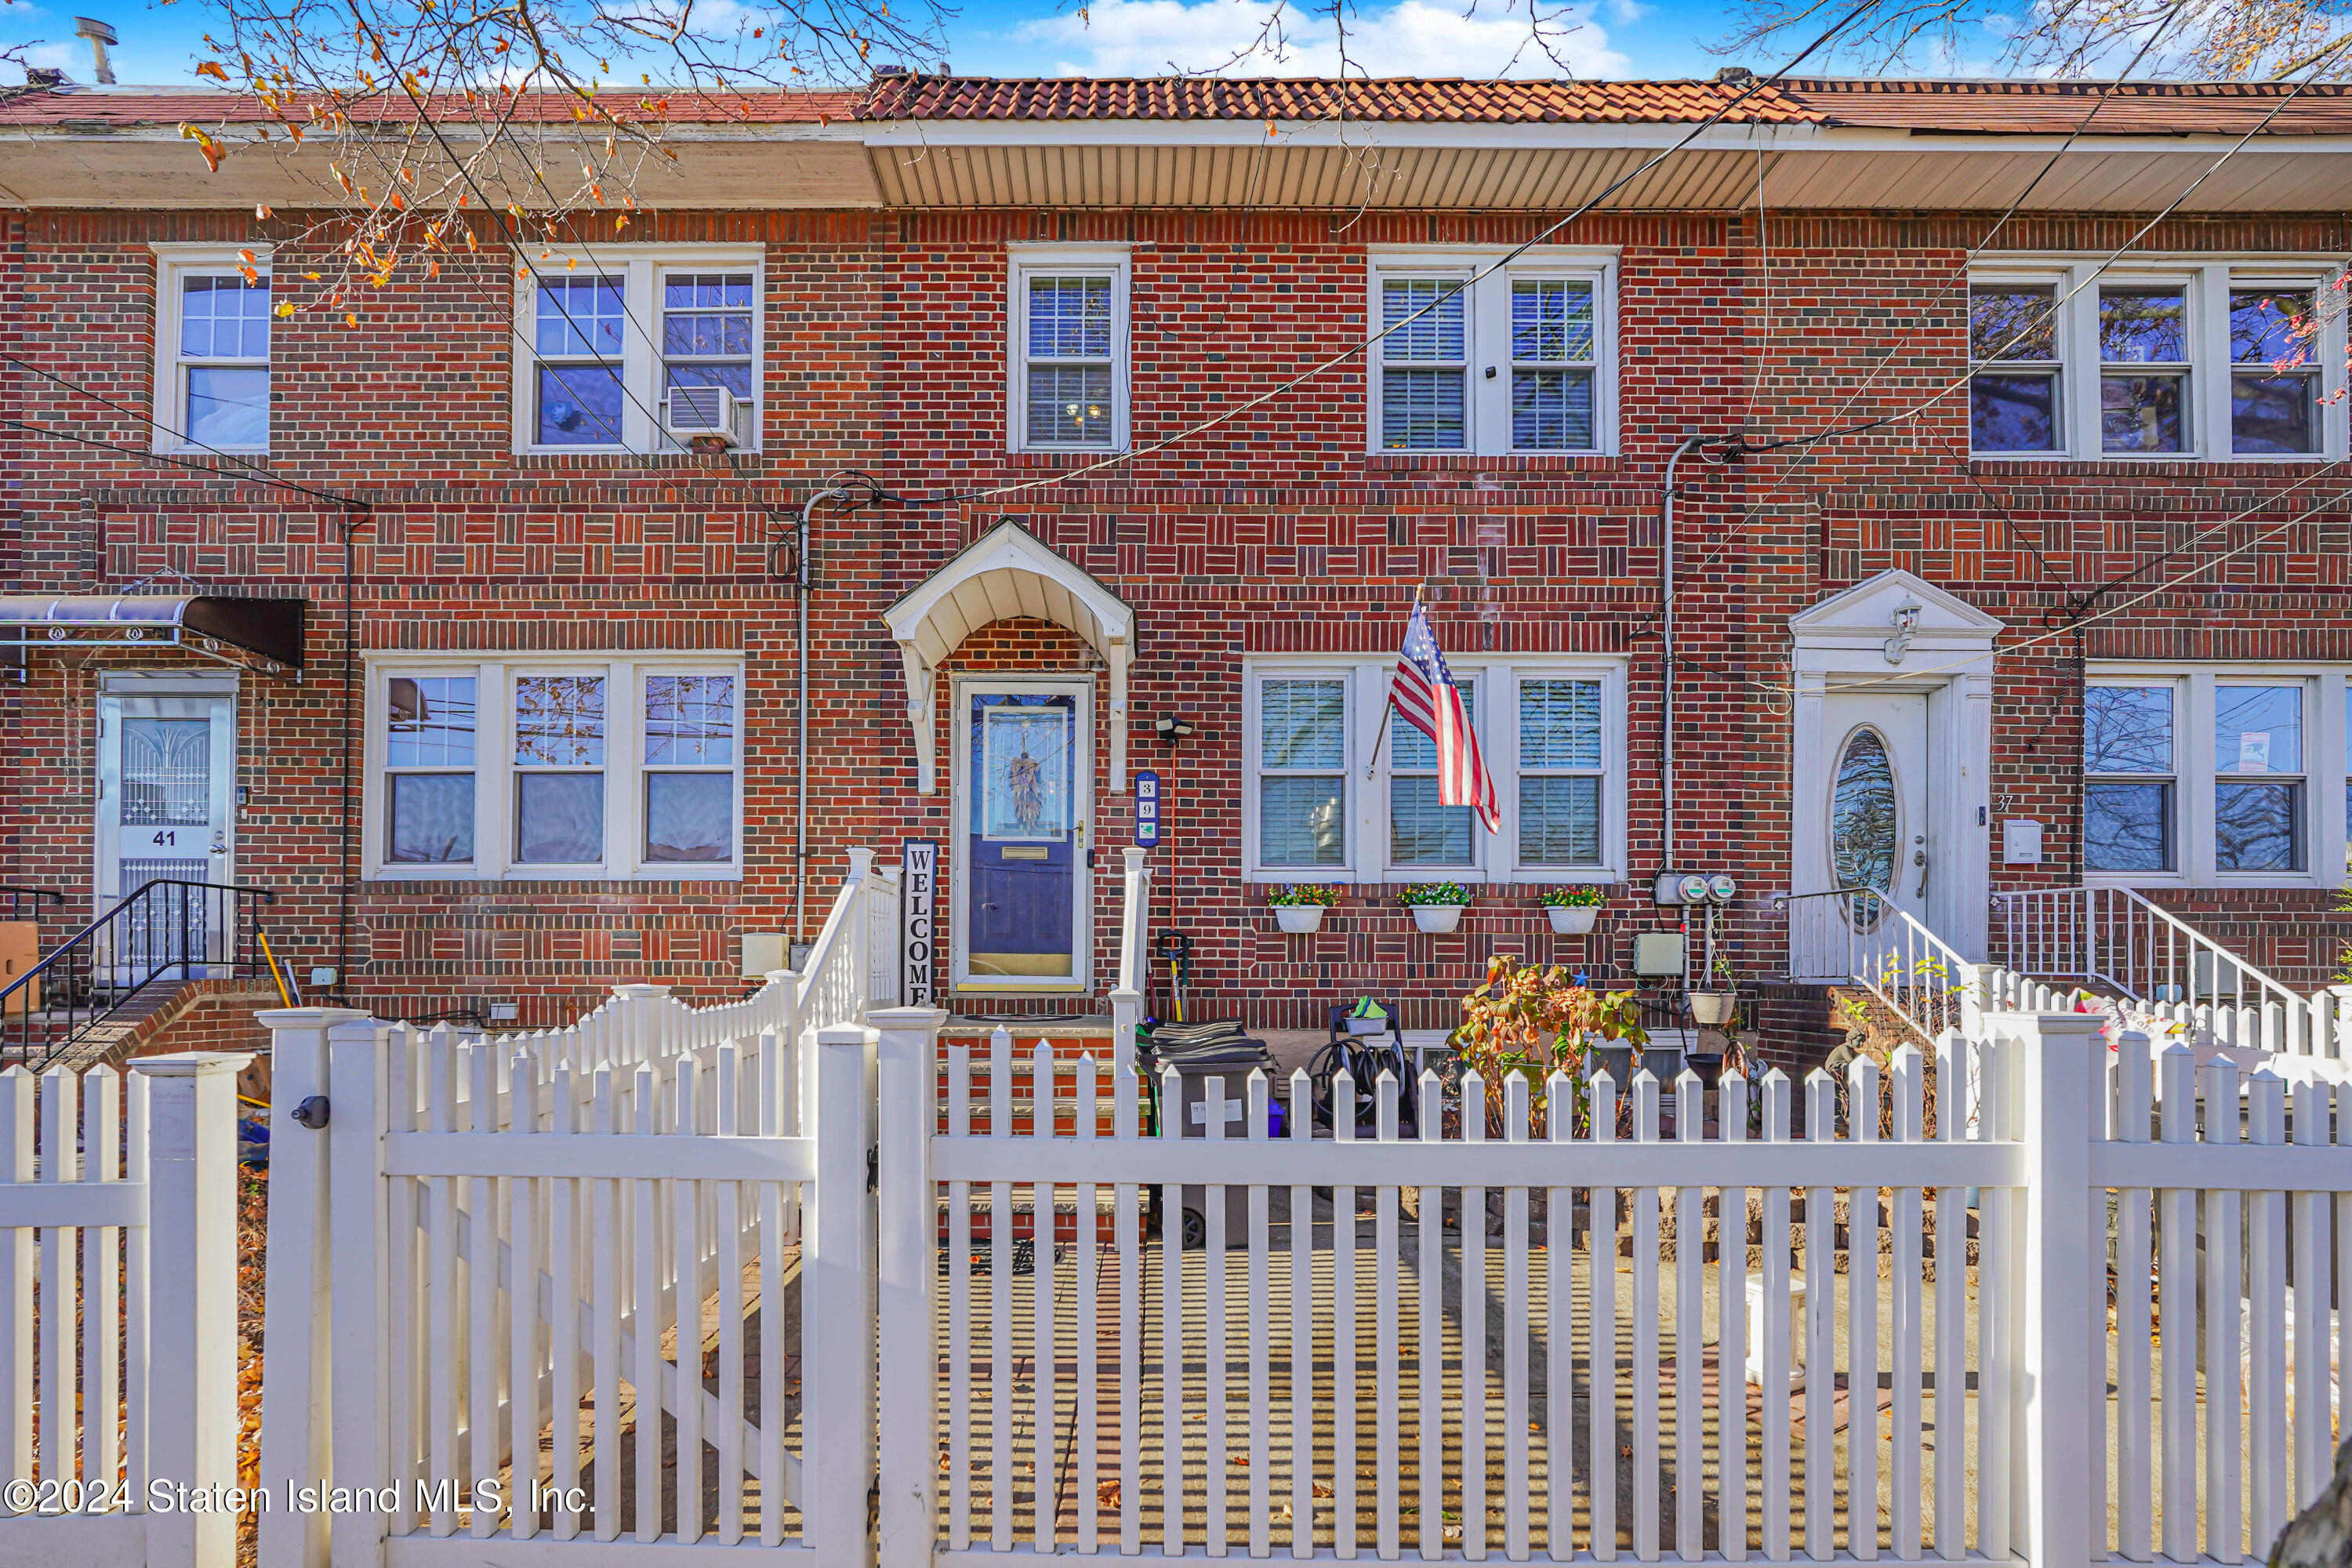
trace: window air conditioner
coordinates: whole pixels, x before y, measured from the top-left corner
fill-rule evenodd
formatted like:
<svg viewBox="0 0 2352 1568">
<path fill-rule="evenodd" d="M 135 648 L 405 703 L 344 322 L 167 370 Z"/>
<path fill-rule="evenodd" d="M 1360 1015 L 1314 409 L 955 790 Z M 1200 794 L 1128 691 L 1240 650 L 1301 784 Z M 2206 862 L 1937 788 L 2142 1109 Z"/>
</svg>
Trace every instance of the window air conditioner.
<svg viewBox="0 0 2352 1568">
<path fill-rule="evenodd" d="M 698 437 L 717 437 L 734 447 L 747 445 L 752 407 L 725 386 L 672 386 L 664 397 L 664 424 L 666 431 L 683 445 Z"/>
</svg>

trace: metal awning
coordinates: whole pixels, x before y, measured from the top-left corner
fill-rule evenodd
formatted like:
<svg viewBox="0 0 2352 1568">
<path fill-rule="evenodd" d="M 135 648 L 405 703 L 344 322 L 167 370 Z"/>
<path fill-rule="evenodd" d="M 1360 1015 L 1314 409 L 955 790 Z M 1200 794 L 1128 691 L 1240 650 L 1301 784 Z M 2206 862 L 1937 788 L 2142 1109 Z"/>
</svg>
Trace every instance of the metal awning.
<svg viewBox="0 0 2352 1568">
<path fill-rule="evenodd" d="M 0 596 L 0 658 L 22 667 L 36 648 L 174 647 L 222 662 L 270 673 L 301 670 L 307 600 L 238 595 L 118 595 Z"/>
</svg>

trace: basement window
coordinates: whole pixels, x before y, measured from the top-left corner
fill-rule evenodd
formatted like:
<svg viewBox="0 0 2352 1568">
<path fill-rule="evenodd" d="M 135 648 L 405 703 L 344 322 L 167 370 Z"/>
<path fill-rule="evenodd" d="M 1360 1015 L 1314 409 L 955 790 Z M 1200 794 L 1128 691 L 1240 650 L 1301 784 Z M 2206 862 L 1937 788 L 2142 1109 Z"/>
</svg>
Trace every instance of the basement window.
<svg viewBox="0 0 2352 1568">
<path fill-rule="evenodd" d="M 702 655 L 637 655 L 625 658 L 449 658 L 415 655 L 370 662 L 366 829 L 371 874 L 382 879 L 574 879 L 740 877 L 742 815 L 740 660 Z"/>
</svg>

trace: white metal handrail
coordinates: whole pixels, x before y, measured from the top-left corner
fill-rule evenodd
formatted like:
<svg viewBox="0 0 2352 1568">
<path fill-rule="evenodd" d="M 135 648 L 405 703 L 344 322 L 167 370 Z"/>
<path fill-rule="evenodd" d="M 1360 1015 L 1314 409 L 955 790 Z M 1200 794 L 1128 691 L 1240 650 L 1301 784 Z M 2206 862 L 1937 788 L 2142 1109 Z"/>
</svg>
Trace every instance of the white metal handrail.
<svg viewBox="0 0 2352 1568">
<path fill-rule="evenodd" d="M 1942 1030 L 1958 1026 L 1969 1005 L 1984 1000 L 1975 993 L 1979 967 L 1877 889 L 1867 887 L 1852 887 L 1821 892 L 1777 895 L 1774 901 L 1787 914 L 1789 979 L 1858 984 L 1873 993 L 1924 1039 L 1932 1042 Z"/>
<path fill-rule="evenodd" d="M 2131 889 L 2118 887 L 2073 887 L 1993 893 L 1991 903 L 2007 967 L 2023 975 L 2074 980 L 2134 1001 L 2191 1010 L 2198 1023 L 2228 1043 L 2295 1055 L 2327 1054 L 2325 1029 L 2312 1001 Z"/>
</svg>

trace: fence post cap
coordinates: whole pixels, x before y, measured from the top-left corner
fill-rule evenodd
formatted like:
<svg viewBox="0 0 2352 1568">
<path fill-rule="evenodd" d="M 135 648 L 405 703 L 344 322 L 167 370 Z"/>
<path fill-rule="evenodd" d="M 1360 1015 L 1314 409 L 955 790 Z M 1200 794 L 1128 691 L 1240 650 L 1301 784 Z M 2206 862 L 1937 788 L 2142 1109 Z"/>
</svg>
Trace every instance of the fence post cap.
<svg viewBox="0 0 2352 1568">
<path fill-rule="evenodd" d="M 128 1065 L 131 1070 L 148 1075 L 194 1078 L 234 1073 L 241 1070 L 254 1059 L 255 1053 L 234 1051 L 190 1051 L 132 1058 Z"/>
<path fill-rule="evenodd" d="M 816 1032 L 817 1044 L 835 1046 L 864 1045 L 869 1037 L 869 1032 L 864 1026 L 854 1024 L 837 1024 L 821 1026 Z"/>
<path fill-rule="evenodd" d="M 2352 984 L 2335 984 L 2326 987 L 2328 993 L 2340 998 L 2352 997 Z"/>
<path fill-rule="evenodd" d="M 875 859 L 875 851 L 869 847 L 852 847 L 846 851 L 850 865 L 849 875 L 853 878 L 863 878 L 871 868 Z"/>
<path fill-rule="evenodd" d="M 869 1024 L 877 1028 L 889 1029 L 922 1029 L 935 1027 L 943 1023 L 948 1015 L 943 1009 L 916 1006 L 898 1006 L 868 1009 L 866 1016 Z"/>
<path fill-rule="evenodd" d="M 1126 864 L 1131 868 L 1140 868 L 1147 858 L 1149 850 L 1141 847 L 1129 846 L 1123 849 Z"/>
<path fill-rule="evenodd" d="M 788 968 L 764 971 L 762 977 L 766 984 L 798 984 L 802 977 L 800 972 Z"/>
<path fill-rule="evenodd" d="M 302 1007 L 258 1010 L 253 1015 L 257 1023 L 268 1029 L 323 1028 L 368 1017 L 370 1014 L 364 1009 L 330 1006 Z"/>
<path fill-rule="evenodd" d="M 624 983 L 611 986 L 613 995 L 622 998 L 666 997 L 672 994 L 672 986 L 666 984 L 642 983 Z"/>
</svg>

